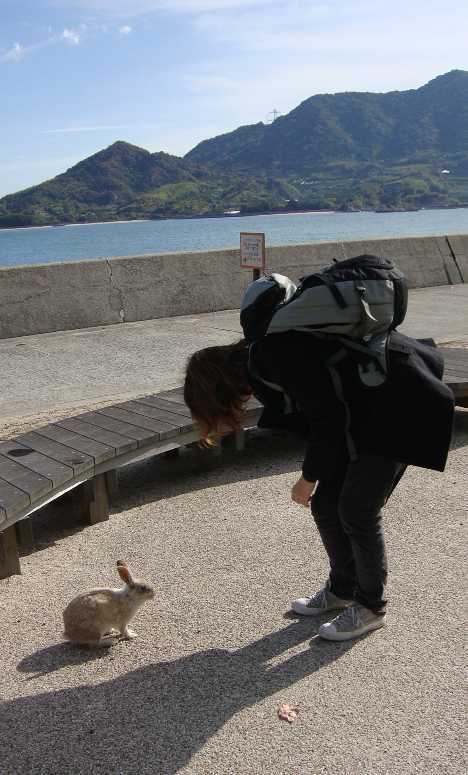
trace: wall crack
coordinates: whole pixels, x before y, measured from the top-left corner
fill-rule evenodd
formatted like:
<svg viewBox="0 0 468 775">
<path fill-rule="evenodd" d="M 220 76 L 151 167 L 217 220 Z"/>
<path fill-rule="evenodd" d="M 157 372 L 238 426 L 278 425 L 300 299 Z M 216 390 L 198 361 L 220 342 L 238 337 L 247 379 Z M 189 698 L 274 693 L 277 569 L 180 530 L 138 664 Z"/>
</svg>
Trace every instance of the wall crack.
<svg viewBox="0 0 468 775">
<path fill-rule="evenodd" d="M 464 283 L 464 279 L 462 270 L 458 262 L 457 257 L 454 251 L 450 242 L 449 237 L 445 237 L 447 245 L 449 249 L 453 259 L 454 263 L 459 274 L 461 283 Z"/>
<path fill-rule="evenodd" d="M 115 284 L 111 261 L 106 258 L 105 260 L 109 273 L 109 303 L 112 310 L 117 311 L 121 322 L 126 322 L 125 317 L 125 313 L 122 289 Z"/>
</svg>

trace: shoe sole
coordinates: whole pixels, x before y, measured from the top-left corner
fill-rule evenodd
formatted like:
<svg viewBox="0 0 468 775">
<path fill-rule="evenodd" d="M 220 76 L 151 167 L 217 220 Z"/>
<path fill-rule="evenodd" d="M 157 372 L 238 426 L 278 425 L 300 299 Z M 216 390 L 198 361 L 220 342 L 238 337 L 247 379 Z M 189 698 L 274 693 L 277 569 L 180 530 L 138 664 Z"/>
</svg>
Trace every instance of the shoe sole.
<svg viewBox="0 0 468 775">
<path fill-rule="evenodd" d="M 331 611 L 336 611 L 343 610 L 351 605 L 353 601 L 351 601 L 345 605 L 341 606 L 337 606 L 332 608 L 320 609 L 316 609 L 299 606 L 296 607 L 294 603 L 291 604 L 291 610 L 296 613 L 305 616 L 319 616 L 323 614 L 327 613 Z"/>
<path fill-rule="evenodd" d="M 385 626 L 386 623 L 384 619 L 383 621 L 377 621 L 364 626 L 357 631 L 351 632 L 342 632 L 344 633 L 328 631 L 325 627 L 321 633 L 322 626 L 319 630 L 318 635 L 323 639 L 333 641 L 344 641 L 353 639 L 372 631 L 379 629 Z"/>
</svg>

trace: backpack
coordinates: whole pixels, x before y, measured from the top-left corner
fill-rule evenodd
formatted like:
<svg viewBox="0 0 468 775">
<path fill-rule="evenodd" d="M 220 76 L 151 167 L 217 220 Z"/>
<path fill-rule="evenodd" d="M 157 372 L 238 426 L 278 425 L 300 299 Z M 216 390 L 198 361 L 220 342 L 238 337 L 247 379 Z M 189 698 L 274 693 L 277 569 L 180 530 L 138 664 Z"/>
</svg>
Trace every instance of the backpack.
<svg viewBox="0 0 468 775">
<path fill-rule="evenodd" d="M 362 384 L 372 388 L 384 384 L 388 374 L 387 345 L 388 336 L 405 318 L 408 301 L 407 280 L 391 260 L 373 255 L 361 255 L 344 261 L 337 261 L 317 272 L 304 276 L 297 287 L 289 278 L 275 273 L 264 276 L 248 285 L 241 304 L 240 320 L 249 348 L 249 371 L 254 380 L 281 396 L 285 415 L 294 414 L 294 404 L 281 386 L 262 378 L 255 366 L 252 355 L 253 345 L 263 337 L 291 330 L 307 332 L 314 336 L 338 345 L 325 363 L 337 397 L 345 410 L 345 436 L 350 459 L 355 460 L 357 455 L 355 443 L 350 431 L 351 417 L 338 366 L 343 359 L 350 357 L 356 362 Z"/>
<path fill-rule="evenodd" d="M 240 321 L 247 342 L 251 344 L 265 336 L 292 330 L 308 332 L 320 338 L 334 341 L 342 346 L 327 365 L 332 366 L 347 355 L 357 362 L 361 381 L 368 386 L 377 386 L 385 381 L 387 373 L 386 345 L 389 332 L 397 327 L 404 319 L 407 310 L 408 292 L 406 279 L 390 259 L 366 254 L 341 261 L 337 261 L 317 272 L 304 276 L 297 287 L 288 277 L 275 273 L 265 275 L 248 285 L 241 303 Z"/>
</svg>

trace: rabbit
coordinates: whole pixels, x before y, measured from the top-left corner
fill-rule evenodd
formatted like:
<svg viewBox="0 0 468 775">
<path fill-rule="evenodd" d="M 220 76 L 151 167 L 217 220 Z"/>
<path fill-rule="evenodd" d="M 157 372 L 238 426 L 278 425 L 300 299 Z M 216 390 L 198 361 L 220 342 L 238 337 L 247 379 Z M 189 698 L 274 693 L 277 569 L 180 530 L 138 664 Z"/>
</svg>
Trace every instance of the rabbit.
<svg viewBox="0 0 468 775">
<path fill-rule="evenodd" d="M 63 613 L 63 617 L 65 628 L 65 638 L 75 644 L 93 647 L 107 647 L 115 645 L 120 639 L 134 639 L 138 635 L 129 628 L 128 624 L 142 604 L 146 601 L 154 598 L 154 589 L 145 581 L 133 577 L 125 562 L 118 560 L 117 565 L 117 570 L 121 579 L 125 582 L 125 586 L 119 589 L 103 588 L 95 589 L 77 596 L 68 605 Z"/>
</svg>

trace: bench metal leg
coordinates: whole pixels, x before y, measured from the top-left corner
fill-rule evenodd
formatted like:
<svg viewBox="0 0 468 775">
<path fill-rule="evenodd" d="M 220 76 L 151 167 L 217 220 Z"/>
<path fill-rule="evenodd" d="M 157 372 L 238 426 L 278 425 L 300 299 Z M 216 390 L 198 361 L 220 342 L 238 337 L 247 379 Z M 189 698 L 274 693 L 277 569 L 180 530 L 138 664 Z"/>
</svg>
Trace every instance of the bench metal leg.
<svg viewBox="0 0 468 775">
<path fill-rule="evenodd" d="M 73 491 L 72 506 L 74 517 L 80 521 L 84 521 L 90 524 L 95 524 L 109 519 L 109 506 L 106 482 L 106 474 L 101 474 L 82 484 Z"/>
<path fill-rule="evenodd" d="M 32 549 L 34 545 L 33 522 L 32 518 L 26 518 L 18 522 L 15 524 L 17 541 L 21 549 L 22 550 L 27 551 Z"/>
<path fill-rule="evenodd" d="M 246 436 L 244 428 L 228 434 L 227 436 L 223 437 L 221 446 L 227 449 L 234 449 L 237 451 L 241 451 L 245 449 L 245 444 Z"/>
<path fill-rule="evenodd" d="M 20 562 L 18 554 L 18 550 L 15 525 L 0 533 L 0 579 L 6 578 L 12 575 L 17 575 L 21 574 Z"/>
<path fill-rule="evenodd" d="M 234 432 L 228 436 L 223 440 L 227 447 L 233 448 L 238 451 L 241 451 L 245 449 L 245 432 L 243 428 Z"/>
</svg>

